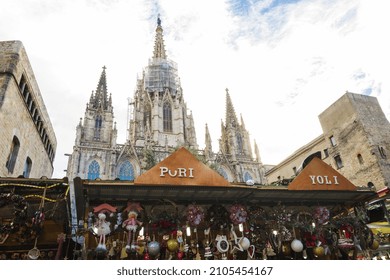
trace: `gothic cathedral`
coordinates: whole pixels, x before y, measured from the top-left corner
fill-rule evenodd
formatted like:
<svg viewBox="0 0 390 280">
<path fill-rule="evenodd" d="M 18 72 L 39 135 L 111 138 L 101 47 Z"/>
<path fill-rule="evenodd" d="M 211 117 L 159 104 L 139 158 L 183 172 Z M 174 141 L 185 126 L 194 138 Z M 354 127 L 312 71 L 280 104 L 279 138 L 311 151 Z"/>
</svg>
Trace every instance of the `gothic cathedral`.
<svg viewBox="0 0 390 280">
<path fill-rule="evenodd" d="M 253 184 L 266 184 L 263 167 L 257 145 L 254 142 L 255 158 L 253 157 L 249 134 L 245 127 L 242 117 L 238 121 L 229 92 L 226 88 L 226 118 L 225 123 L 221 123 L 221 134 L 218 153 L 213 152 L 210 134 L 206 123 L 205 149 L 199 149 L 197 142 L 193 117 L 189 111 L 185 102 L 178 74 L 176 63 L 167 58 L 164 42 L 161 20 L 158 18 L 153 55 L 137 82 L 135 91 L 131 103 L 131 114 L 128 139 L 125 144 L 116 144 L 117 132 L 112 103 L 112 96 L 107 93 L 106 70 L 104 66 L 96 90 L 92 93 L 86 107 L 85 115 L 76 128 L 76 138 L 73 152 L 69 157 L 67 172 L 67 177 L 71 179 L 78 177 L 91 180 L 99 178 L 103 180 L 112 180 L 116 179 L 132 181 L 138 176 L 165 158 L 178 148 L 184 146 L 193 153 L 202 161 L 217 171 L 230 182 Z"/>
</svg>

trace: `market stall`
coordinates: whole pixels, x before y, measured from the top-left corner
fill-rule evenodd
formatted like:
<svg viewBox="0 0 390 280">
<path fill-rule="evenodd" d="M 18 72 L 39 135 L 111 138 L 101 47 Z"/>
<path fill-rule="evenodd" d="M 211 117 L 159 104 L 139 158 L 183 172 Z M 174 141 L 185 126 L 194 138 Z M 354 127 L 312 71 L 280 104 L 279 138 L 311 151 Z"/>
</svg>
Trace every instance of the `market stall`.
<svg viewBox="0 0 390 280">
<path fill-rule="evenodd" d="M 79 258 L 94 259 L 257 259 L 346 259 L 371 258 L 370 253 L 375 242 L 373 233 L 367 226 L 366 202 L 377 195 L 373 190 L 358 189 L 339 173 L 318 159 L 314 158 L 289 186 L 271 186 L 244 184 L 230 184 L 216 172 L 201 162 L 183 147 L 140 176 L 133 182 L 116 180 L 112 181 L 74 179 L 77 201 L 78 219 L 83 221 L 78 231 L 82 243 L 77 253 Z"/>
</svg>

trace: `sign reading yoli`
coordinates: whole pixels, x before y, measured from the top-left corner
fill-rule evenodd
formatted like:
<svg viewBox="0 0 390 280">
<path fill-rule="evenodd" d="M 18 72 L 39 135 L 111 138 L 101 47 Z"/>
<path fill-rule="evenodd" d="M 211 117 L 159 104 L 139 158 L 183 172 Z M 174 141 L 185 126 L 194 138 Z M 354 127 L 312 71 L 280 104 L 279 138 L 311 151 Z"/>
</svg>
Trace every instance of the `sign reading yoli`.
<svg viewBox="0 0 390 280">
<path fill-rule="evenodd" d="M 298 175 L 288 186 L 288 190 L 300 191 L 301 190 L 308 191 L 306 190 L 315 191 L 331 190 L 338 191 L 355 191 L 357 187 L 350 182 L 350 181 L 337 171 L 328 164 L 315 156 L 307 165 Z"/>
<path fill-rule="evenodd" d="M 330 179 L 329 177 L 331 176 L 321 176 L 322 175 L 317 176 L 313 175 L 309 175 L 309 176 L 311 180 L 312 185 L 316 185 L 317 184 L 322 185 L 324 184 L 329 185 L 336 184 L 334 185 L 339 185 L 338 179 L 337 176 L 332 176 L 334 178 Z"/>
<path fill-rule="evenodd" d="M 160 167 L 160 177 L 165 177 L 166 175 L 166 174 L 171 177 L 188 178 L 194 178 L 193 171 L 194 171 L 193 168 L 178 168 L 172 171 L 172 170 L 167 167 Z M 188 170 L 188 174 L 187 172 Z"/>
</svg>

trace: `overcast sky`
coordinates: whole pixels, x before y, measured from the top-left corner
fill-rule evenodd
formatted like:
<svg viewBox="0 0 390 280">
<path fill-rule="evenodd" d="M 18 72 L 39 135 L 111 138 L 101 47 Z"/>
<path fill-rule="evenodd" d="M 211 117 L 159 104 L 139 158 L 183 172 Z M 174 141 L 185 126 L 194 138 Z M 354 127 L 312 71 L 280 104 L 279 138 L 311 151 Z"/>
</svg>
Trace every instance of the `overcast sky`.
<svg viewBox="0 0 390 280">
<path fill-rule="evenodd" d="M 194 117 L 199 148 L 204 148 L 205 126 L 207 122 L 213 141 L 213 150 L 218 151 L 221 119 L 225 119 L 225 88 L 228 88 L 238 117 L 242 115 L 252 142 L 256 140 L 264 164 L 277 164 L 296 150 L 323 133 L 317 116 L 347 91 L 377 97 L 388 119 L 390 118 L 390 45 L 388 37 L 390 2 L 381 0 L 300 0 L 211 0 L 184 1 L 176 0 L 0 0 L 0 40 L 20 40 L 24 44 L 54 128 L 58 143 L 53 177 L 63 178 L 67 164 L 67 157 L 63 154 L 72 152 L 77 125 L 84 112 L 92 90 L 96 89 L 103 65 L 107 67 L 108 90 L 112 95 L 118 131 L 118 143 L 124 143 L 127 135 L 127 100 L 133 96 L 137 77 L 152 57 L 157 15 L 160 13 L 168 57 L 177 63 L 186 102 Z"/>
</svg>

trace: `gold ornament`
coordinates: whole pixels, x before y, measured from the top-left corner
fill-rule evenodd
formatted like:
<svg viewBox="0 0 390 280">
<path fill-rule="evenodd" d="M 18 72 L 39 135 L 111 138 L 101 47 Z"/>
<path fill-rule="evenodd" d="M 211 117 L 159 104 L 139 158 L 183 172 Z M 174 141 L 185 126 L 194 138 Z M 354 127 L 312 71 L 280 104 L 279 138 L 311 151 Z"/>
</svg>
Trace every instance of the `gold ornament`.
<svg viewBox="0 0 390 280">
<path fill-rule="evenodd" d="M 179 246 L 179 244 L 177 240 L 175 239 L 169 239 L 167 242 L 167 249 L 171 252 L 176 252 L 178 250 Z"/>
<path fill-rule="evenodd" d="M 325 252 L 325 251 L 324 247 L 320 246 L 318 246 L 313 249 L 313 253 L 318 257 L 320 257 L 324 256 Z"/>
<path fill-rule="evenodd" d="M 371 249 L 374 250 L 378 249 L 379 247 L 379 242 L 376 240 L 374 240 L 371 246 Z"/>
</svg>

